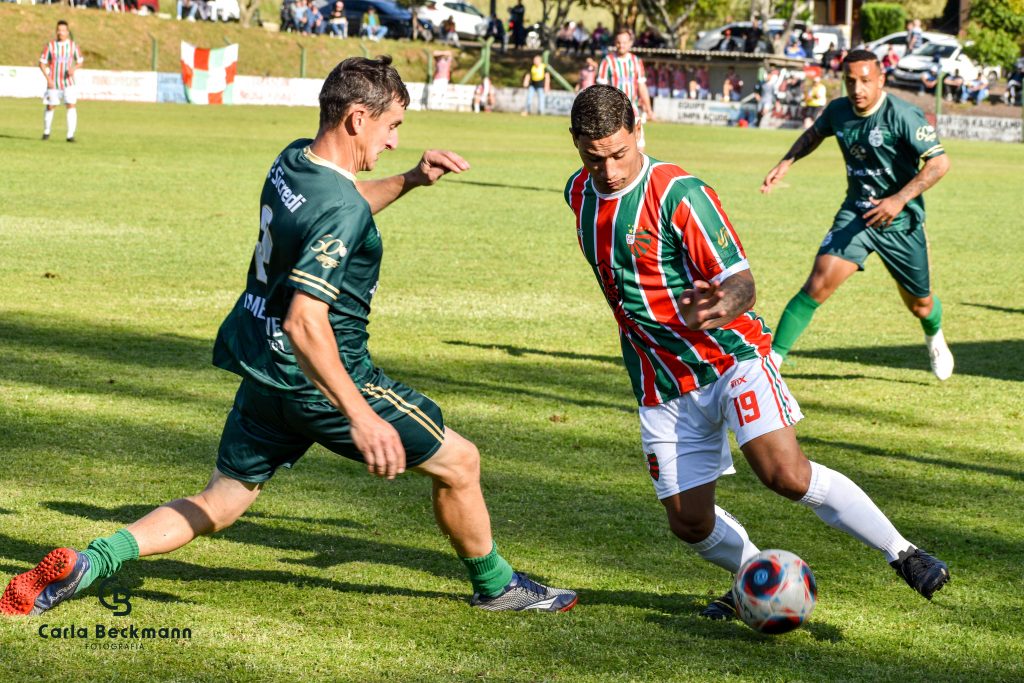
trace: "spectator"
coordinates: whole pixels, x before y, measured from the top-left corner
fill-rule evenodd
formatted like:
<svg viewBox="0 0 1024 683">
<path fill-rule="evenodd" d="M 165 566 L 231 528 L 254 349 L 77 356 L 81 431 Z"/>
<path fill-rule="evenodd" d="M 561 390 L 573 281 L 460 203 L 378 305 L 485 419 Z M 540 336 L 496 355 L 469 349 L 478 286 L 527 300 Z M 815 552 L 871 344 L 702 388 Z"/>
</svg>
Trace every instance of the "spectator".
<svg viewBox="0 0 1024 683">
<path fill-rule="evenodd" d="M 975 105 L 981 104 L 987 100 L 989 89 L 989 81 L 984 77 L 983 73 L 979 72 L 976 78 L 969 83 L 966 90 L 966 101 L 970 101 Z"/>
<path fill-rule="evenodd" d="M 428 101 L 427 108 L 433 110 L 441 110 L 445 108 L 445 102 L 450 81 L 453 62 L 453 52 L 446 50 L 435 50 L 433 54 L 434 68 L 433 78 L 428 91 Z"/>
<path fill-rule="evenodd" d="M 362 21 L 361 33 L 371 40 L 378 41 L 385 37 L 388 31 L 387 27 L 382 25 L 378 14 L 373 6 L 370 6 L 363 16 Z M 301 2 L 305 0 L 298 0 Z"/>
<path fill-rule="evenodd" d="M 550 74 L 540 55 L 534 55 L 533 63 L 528 73 L 524 76 L 523 87 L 527 89 L 526 106 L 521 115 L 528 116 L 530 112 L 533 98 L 538 97 L 538 113 L 542 116 L 545 112 L 545 103 L 546 95 L 550 90 Z"/>
<path fill-rule="evenodd" d="M 783 109 L 783 113 L 786 118 L 790 120 L 800 120 L 804 102 L 803 90 L 804 86 L 804 75 L 802 71 L 791 71 L 788 75 L 784 82 L 783 86 L 784 98 L 782 98 Z"/>
<path fill-rule="evenodd" d="M 522 49 L 525 43 L 526 36 L 525 17 L 525 8 L 521 0 L 517 0 L 517 4 L 510 8 L 509 13 L 510 17 L 509 22 L 510 30 L 512 34 L 512 42 L 516 50 Z"/>
<path fill-rule="evenodd" d="M 926 71 L 921 76 L 921 85 L 919 88 L 919 94 L 930 94 L 935 92 L 935 89 L 938 83 L 939 73 L 939 68 L 937 63 L 935 63 Z"/>
<path fill-rule="evenodd" d="M 596 82 L 597 68 L 597 63 L 593 58 L 588 57 L 583 68 L 580 69 L 576 92 L 579 92 L 591 86 Z"/>
<path fill-rule="evenodd" d="M 1020 104 L 1021 100 L 1022 83 L 1024 83 L 1024 70 L 1022 70 L 1022 60 L 1018 60 L 1017 65 L 1014 71 L 1007 80 L 1007 86 L 1003 96 L 1003 102 L 1009 105 Z"/>
<path fill-rule="evenodd" d="M 573 39 L 575 50 L 575 54 L 579 55 L 588 50 L 592 51 L 590 44 L 590 35 L 582 22 L 575 23 L 573 33 Z"/>
<path fill-rule="evenodd" d="M 716 49 L 719 51 L 731 52 L 732 51 L 737 51 L 741 49 L 740 41 L 732 36 L 732 32 L 730 28 L 726 28 L 723 33 L 723 37 Z"/>
<path fill-rule="evenodd" d="M 443 21 L 441 26 L 442 42 L 456 47 L 460 47 L 459 37 L 456 28 L 454 18 L 451 14 L 448 18 Z"/>
<path fill-rule="evenodd" d="M 799 41 L 794 37 L 789 41 L 784 49 L 784 56 L 794 58 L 806 59 L 807 55 Z"/>
<path fill-rule="evenodd" d="M 335 0 L 327 22 L 328 28 L 333 36 L 339 36 L 343 38 L 348 37 L 348 22 L 344 10 L 344 4 L 343 0 Z"/>
<path fill-rule="evenodd" d="M 636 44 L 638 47 L 651 48 L 658 48 L 663 46 L 665 41 L 651 26 L 647 26 L 643 32 L 637 37 Z"/>
<path fill-rule="evenodd" d="M 897 53 L 894 45 L 890 44 L 887 52 L 881 61 L 884 74 L 888 77 L 896 68 L 900 58 L 899 54 Z"/>
<path fill-rule="evenodd" d="M 831 67 L 831 63 L 837 54 L 836 44 L 833 40 L 822 55 L 821 62 L 821 67 L 824 73 L 825 72 L 829 71 Z"/>
<path fill-rule="evenodd" d="M 807 91 L 804 103 L 804 129 L 809 128 L 819 116 L 826 105 L 828 100 L 826 87 L 820 76 L 815 76 L 811 86 Z"/>
<path fill-rule="evenodd" d="M 482 110 L 486 112 L 492 111 L 496 102 L 496 96 L 495 89 L 489 77 L 485 75 L 480 84 L 477 85 L 474 92 L 473 111 L 478 113 Z"/>
<path fill-rule="evenodd" d="M 943 82 L 944 98 L 949 101 L 961 102 L 964 98 L 965 94 L 965 80 L 960 73 L 960 69 L 956 69 L 952 75 L 946 76 Z"/>
<path fill-rule="evenodd" d="M 735 71 L 734 66 L 729 66 L 722 87 L 722 99 L 725 101 L 740 101 L 743 82 Z"/>
<path fill-rule="evenodd" d="M 188 10 L 190 11 L 192 6 L 192 0 L 177 0 L 177 6 L 176 19 L 180 21 L 183 17 L 185 11 Z M 284 30 L 283 25 L 281 30 Z"/>
<path fill-rule="evenodd" d="M 813 59 L 814 54 L 815 38 L 810 26 L 807 26 L 800 35 L 799 42 L 804 53 L 804 57 L 808 59 Z"/>
<path fill-rule="evenodd" d="M 687 69 L 681 64 L 677 63 L 672 70 L 672 97 L 679 99 L 685 98 L 687 94 Z"/>
<path fill-rule="evenodd" d="M 757 92 L 759 99 L 759 111 L 758 126 L 763 125 L 766 118 L 771 118 L 774 113 L 777 99 L 777 93 L 780 83 L 780 73 L 778 67 L 772 67 L 767 69 L 762 79 L 758 84 Z"/>
<path fill-rule="evenodd" d="M 745 37 L 743 50 L 748 53 L 755 53 L 760 50 L 760 46 L 763 36 L 763 32 L 758 19 L 753 19 L 752 24 Z"/>
<path fill-rule="evenodd" d="M 833 77 L 837 77 L 841 74 L 843 67 L 843 62 L 844 62 L 849 51 L 843 48 L 833 57 L 829 65 L 829 72 Z"/>
<path fill-rule="evenodd" d="M 596 49 L 604 54 L 607 50 L 610 39 L 610 35 L 608 29 L 599 21 L 591 35 L 591 41 L 590 46 L 592 55 Z"/>
<path fill-rule="evenodd" d="M 657 96 L 666 99 L 671 98 L 671 71 L 667 63 L 662 63 L 656 67 L 655 74 L 655 79 L 657 91 Z"/>
<path fill-rule="evenodd" d="M 907 22 L 906 51 L 907 55 L 923 45 L 923 35 L 921 29 L 921 23 L 920 19 L 916 19 Z"/>
<path fill-rule="evenodd" d="M 502 21 L 493 13 L 488 20 L 488 26 L 484 38 L 489 38 L 493 39 L 501 45 L 500 50 L 503 54 L 507 51 L 508 35 Z"/>
<path fill-rule="evenodd" d="M 307 19 L 304 31 L 308 34 L 322 35 L 327 27 L 323 15 L 315 1 L 310 0 L 308 4 L 307 15 Z"/>
<path fill-rule="evenodd" d="M 570 22 L 565 22 L 561 28 L 556 33 L 555 40 L 556 50 L 561 50 L 567 53 L 574 47 L 573 42 L 573 28 Z"/>
<path fill-rule="evenodd" d="M 692 99 L 708 99 L 710 96 L 708 71 L 706 66 L 702 65 L 693 70 L 691 74 L 691 79 L 689 83 L 689 97 Z"/>
</svg>

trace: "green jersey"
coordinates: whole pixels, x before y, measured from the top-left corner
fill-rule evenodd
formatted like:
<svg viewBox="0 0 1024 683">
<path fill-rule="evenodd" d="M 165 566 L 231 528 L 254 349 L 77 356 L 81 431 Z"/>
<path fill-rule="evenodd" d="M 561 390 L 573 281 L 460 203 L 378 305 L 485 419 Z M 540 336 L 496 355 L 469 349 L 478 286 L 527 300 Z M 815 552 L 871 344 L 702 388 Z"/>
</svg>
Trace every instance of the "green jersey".
<svg viewBox="0 0 1024 683">
<path fill-rule="evenodd" d="M 847 194 L 843 206 L 861 215 L 872 208 L 871 198 L 880 199 L 896 194 L 918 173 L 920 162 L 945 153 L 934 128 L 929 124 L 919 108 L 884 92 L 873 110 L 865 114 L 857 113 L 848 97 L 838 98 L 829 103 L 814 124 L 815 131 L 823 136 L 835 135 L 845 160 L 848 180 Z M 916 228 L 924 223 L 925 211 L 923 195 L 910 200 L 887 229 L 901 229 Z"/>
<path fill-rule="evenodd" d="M 328 303 L 328 319 L 335 333 L 342 362 L 357 385 L 375 371 L 367 350 L 367 328 L 371 299 L 377 287 L 383 249 L 380 234 L 374 222 L 369 205 L 357 191 L 354 175 L 311 153 L 309 139 L 298 140 L 286 147 L 272 164 L 261 194 L 260 231 L 248 273 L 246 288 L 220 327 L 214 349 L 214 364 L 255 382 L 264 388 L 300 400 L 324 401 L 324 397 L 303 374 L 281 325 L 296 289 Z"/>
</svg>

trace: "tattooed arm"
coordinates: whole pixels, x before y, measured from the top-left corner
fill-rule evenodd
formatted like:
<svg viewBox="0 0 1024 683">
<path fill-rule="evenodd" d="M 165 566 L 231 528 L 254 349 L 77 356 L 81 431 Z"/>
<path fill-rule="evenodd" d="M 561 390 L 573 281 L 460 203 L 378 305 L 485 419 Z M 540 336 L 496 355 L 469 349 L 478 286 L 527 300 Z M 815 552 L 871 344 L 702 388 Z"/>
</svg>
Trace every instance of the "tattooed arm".
<svg viewBox="0 0 1024 683">
<path fill-rule="evenodd" d="M 796 141 L 780 162 L 766 176 L 760 189 L 761 192 L 766 194 L 770 192 L 775 183 L 782 179 L 792 165 L 796 161 L 812 153 L 821 143 L 825 138 L 812 126 L 806 130 Z"/>
<path fill-rule="evenodd" d="M 950 167 L 949 158 L 945 153 L 928 159 L 917 175 L 913 178 L 897 193 L 881 200 L 869 199 L 876 206 L 862 215 L 868 227 L 882 228 L 887 227 L 903 209 L 907 203 L 933 186 L 947 173 Z"/>
<path fill-rule="evenodd" d="M 695 281 L 693 289 L 684 290 L 680 300 L 680 309 L 687 327 L 693 330 L 705 330 L 719 328 L 728 324 L 753 307 L 756 299 L 756 291 L 753 277 L 749 269 L 734 274 L 720 282 Z"/>
</svg>

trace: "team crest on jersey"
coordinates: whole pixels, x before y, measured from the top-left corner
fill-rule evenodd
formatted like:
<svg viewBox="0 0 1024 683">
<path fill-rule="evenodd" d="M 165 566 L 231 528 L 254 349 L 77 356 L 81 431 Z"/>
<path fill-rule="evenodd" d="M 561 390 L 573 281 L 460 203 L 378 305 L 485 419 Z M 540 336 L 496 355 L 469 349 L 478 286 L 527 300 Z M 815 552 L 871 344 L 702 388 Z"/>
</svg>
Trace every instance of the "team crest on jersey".
<svg viewBox="0 0 1024 683">
<path fill-rule="evenodd" d="M 625 237 L 625 242 L 629 247 L 631 254 L 635 257 L 643 256 L 649 249 L 653 240 L 653 232 L 648 228 L 629 225 L 627 233 Z"/>
<path fill-rule="evenodd" d="M 660 469 L 657 458 L 656 453 L 647 453 L 646 457 L 650 474 L 652 478 L 656 481 L 660 478 Z"/>
<path fill-rule="evenodd" d="M 315 258 L 324 268 L 337 268 L 340 264 L 339 259 L 344 258 L 348 250 L 342 241 L 329 234 L 321 238 L 316 245 L 310 247 L 310 250 L 318 254 Z"/>
<path fill-rule="evenodd" d="M 883 144 L 884 138 L 881 130 L 877 126 L 871 130 L 868 136 L 868 141 L 871 146 L 875 147 L 879 147 Z"/>
</svg>

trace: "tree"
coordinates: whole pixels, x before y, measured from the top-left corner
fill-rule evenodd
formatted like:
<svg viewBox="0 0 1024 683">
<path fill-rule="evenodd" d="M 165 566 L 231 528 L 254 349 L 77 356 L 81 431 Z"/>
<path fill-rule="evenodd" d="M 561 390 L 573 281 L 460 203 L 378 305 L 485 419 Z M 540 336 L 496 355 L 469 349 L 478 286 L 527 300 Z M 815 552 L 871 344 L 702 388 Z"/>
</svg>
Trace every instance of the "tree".
<svg viewBox="0 0 1024 683">
<path fill-rule="evenodd" d="M 556 46 L 556 33 L 564 24 L 572 7 L 580 2 L 580 0 L 541 0 L 541 24 L 548 28 L 546 39 L 548 50 L 554 51 Z"/>
<path fill-rule="evenodd" d="M 244 27 L 252 26 L 252 21 L 260 6 L 260 0 L 239 0 L 239 24 Z"/>
<path fill-rule="evenodd" d="M 690 21 L 702 21 L 717 17 L 722 3 L 715 0 L 639 0 L 638 7 L 650 25 L 658 26 L 678 49 L 684 49 L 689 33 Z"/>
</svg>

